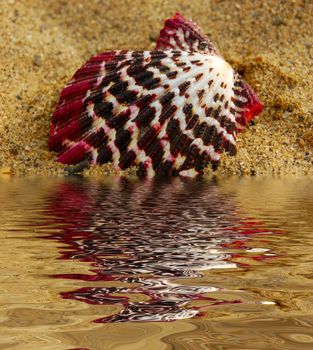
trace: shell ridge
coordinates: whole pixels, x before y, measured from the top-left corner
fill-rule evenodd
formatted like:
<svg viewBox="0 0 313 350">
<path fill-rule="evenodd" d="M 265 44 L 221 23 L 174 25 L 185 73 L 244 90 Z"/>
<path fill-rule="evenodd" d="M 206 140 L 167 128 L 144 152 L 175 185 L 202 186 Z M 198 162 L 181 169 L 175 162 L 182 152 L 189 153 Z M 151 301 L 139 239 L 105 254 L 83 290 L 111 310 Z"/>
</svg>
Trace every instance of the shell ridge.
<svg viewBox="0 0 313 350">
<path fill-rule="evenodd" d="M 215 47 L 196 24 L 177 13 L 173 18 L 167 20 L 158 38 L 155 51 L 133 51 L 129 50 L 107 51 L 91 58 L 77 71 L 62 91 L 52 118 L 49 142 L 50 149 L 59 152 L 58 161 L 71 164 L 90 158 L 95 165 L 113 161 L 114 166 L 123 169 L 135 164 L 139 166 L 139 172 L 146 174 L 200 173 L 210 160 L 215 167 L 223 150 L 235 155 L 237 131 L 242 131 L 252 118 L 261 112 L 262 104 L 251 88 L 221 57 Z"/>
<path fill-rule="evenodd" d="M 171 104 L 165 105 L 162 109 L 155 106 L 157 111 L 154 118 L 149 125 L 145 133 L 140 132 L 136 143 L 140 144 L 144 143 L 141 141 L 146 138 L 147 135 L 151 134 L 154 136 L 147 141 L 140 147 L 141 151 L 130 149 L 127 151 L 133 151 L 138 154 L 134 160 L 134 164 L 141 164 L 142 160 L 150 157 L 147 155 L 148 149 L 155 147 L 150 145 L 155 143 L 155 139 L 157 139 L 156 143 L 160 142 L 159 135 L 163 128 L 166 128 L 168 122 L 166 122 L 164 127 L 164 123 L 161 119 L 161 128 L 156 132 L 152 132 L 151 128 L 155 128 L 156 124 L 160 123 L 160 119 L 162 115 L 168 115 L 169 119 L 176 111 L 172 111 L 170 116 L 168 113 L 173 106 Z M 180 80 L 176 79 L 175 81 L 176 89 L 171 89 L 171 93 L 175 95 L 174 96 L 178 95 L 178 87 L 179 83 L 187 79 L 193 78 L 196 72 L 191 71 L 186 73 Z M 163 92 L 150 104 L 153 105 L 159 103 L 162 99 L 168 93 L 169 89 L 169 88 L 163 90 Z M 181 69 L 178 76 L 185 72 Z M 124 159 L 121 159 L 120 163 L 124 164 Z M 148 69 L 153 72 L 153 69 L 149 67 L 148 63 Z M 131 118 L 132 122 L 135 118 L 135 116 Z M 165 79 L 165 83 L 168 78 L 160 77 Z M 160 73 L 156 69 L 156 74 Z M 150 90 L 153 92 L 154 90 Z M 162 80 L 161 83 L 162 86 Z"/>
<path fill-rule="evenodd" d="M 171 118 L 176 119 L 180 122 L 183 118 L 178 116 L 182 113 L 183 107 L 189 99 L 193 97 L 197 93 L 193 89 L 189 98 L 179 98 L 180 104 L 175 103 L 176 110 L 171 113 L 165 124 L 162 124 L 162 128 L 160 129 L 158 134 L 156 134 L 153 140 L 150 140 L 148 152 L 155 147 L 162 141 L 165 151 L 162 159 L 159 163 L 154 165 L 154 171 L 158 172 L 160 165 L 161 167 L 165 160 L 174 159 L 173 165 L 175 165 L 176 158 L 171 154 L 171 148 L 175 147 L 177 142 L 181 135 L 182 134 L 178 133 L 177 134 L 173 141 L 169 142 L 165 139 L 164 140 L 162 135 L 161 139 L 159 136 L 162 131 L 166 133 L 167 128 Z M 194 80 L 199 71 L 203 71 L 203 68 L 197 67 L 193 70 L 191 70 L 184 75 L 181 68 L 181 78 L 177 78 L 175 81 L 175 89 L 174 85 L 170 91 L 174 95 L 173 99 L 178 102 L 179 91 L 180 93 L 179 87 L 182 82 L 190 81 Z M 163 105 L 165 115 L 173 106 L 170 102 L 164 106 Z M 166 95 L 164 92 L 163 96 L 159 97 L 158 101 L 162 100 L 162 97 Z M 160 116 L 156 115 L 157 123 Z M 150 131 L 148 129 L 147 133 Z M 153 125 L 150 126 L 153 127 Z M 184 132 L 184 126 L 183 129 Z"/>
<path fill-rule="evenodd" d="M 177 77 L 173 81 L 172 88 L 163 89 L 163 93 L 158 96 L 158 98 L 155 98 L 152 104 L 161 100 L 171 89 L 171 91 L 176 99 L 179 94 L 179 87 L 181 83 L 186 81 L 191 82 L 197 85 L 195 78 L 198 74 L 203 74 L 204 69 L 207 68 L 208 62 L 205 61 L 206 56 L 197 54 L 195 58 L 201 58 L 203 62 L 203 66 L 193 68 L 186 72 L 181 67 L 177 67 L 176 62 L 167 57 L 166 63 L 170 65 L 170 69 L 171 71 L 173 66 L 177 71 Z M 150 67 L 149 63 L 143 67 L 145 69 L 152 73 L 151 80 L 156 75 L 160 74 L 160 83 L 161 87 L 169 79 L 164 75 L 159 72 L 158 68 L 154 67 Z M 154 118 L 155 122 L 151 125 L 148 126 L 152 128 L 154 124 L 158 123 L 162 113 L 166 116 L 170 110 L 173 106 L 172 104 L 168 104 L 159 109 L 159 113 Z M 93 101 L 93 98 L 99 94 L 99 89 L 101 86 L 101 82 L 99 85 L 94 87 L 94 91 L 88 96 L 88 100 Z M 183 98 L 180 98 L 181 102 L 178 107 L 176 105 L 177 111 L 172 111 L 168 118 L 172 117 L 178 111 L 182 111 L 182 106 L 186 104 Z M 81 141 L 89 137 L 92 133 L 96 132 L 95 128 L 92 128 L 81 135 Z M 177 143 L 180 139 L 182 135 L 186 135 L 184 132 L 184 126 L 182 134 L 178 133 L 174 139 L 172 148 L 175 148 Z M 109 94 L 109 91 L 112 85 L 106 85 L 100 92 L 100 96 L 105 96 L 105 94 Z M 139 110 L 136 106 L 137 112 L 136 114 L 133 109 L 131 116 L 131 120 L 134 124 L 134 121 L 137 117 Z M 123 73 L 121 70 L 119 73 L 120 80 L 120 84 L 124 83 L 122 77 Z M 197 89 L 193 89 L 190 97 L 195 98 Z M 152 138 L 149 143 L 145 147 L 144 149 L 145 151 L 150 144 L 156 142 Z M 190 63 L 190 56 L 183 56 L 185 61 Z M 82 119 L 86 117 L 87 112 L 86 111 L 82 114 L 81 114 L 79 119 Z M 114 111 L 111 118 L 118 118 L 118 113 Z M 114 141 L 113 139 L 109 139 L 108 145 L 111 147 Z M 134 77 L 129 78 L 126 74 L 126 79 L 136 79 L 137 75 L 135 73 Z M 152 94 L 156 90 L 161 89 L 157 87 L 151 90 Z M 107 120 L 100 117 L 99 119 L 103 121 L 106 125 Z M 171 155 L 170 152 L 167 149 L 167 155 L 170 159 Z M 210 94 L 210 89 L 207 89 L 206 94 Z M 160 140 L 158 134 L 155 135 L 159 142 Z M 184 120 L 182 118 L 178 119 L 180 123 Z M 169 123 L 167 121 L 164 127 L 165 129 Z M 114 105 L 118 105 L 115 100 L 116 96 L 115 95 L 114 101 L 115 101 Z M 121 128 L 124 128 L 125 124 L 124 122 L 121 126 Z M 200 83 L 204 84 L 203 83 L 203 79 L 200 79 Z M 136 89 L 138 85 L 134 84 L 134 88 Z M 69 124 L 71 124 L 73 120 L 69 120 Z M 126 71 L 127 66 L 122 68 Z M 138 163 L 136 156 L 135 163 Z M 113 73 L 112 76 L 116 75 L 116 72 Z M 143 95 L 138 98 L 145 97 Z M 144 110 L 144 106 L 142 106 L 142 110 Z M 66 128 L 66 124 L 62 126 Z M 104 75 L 104 80 L 107 77 Z M 163 126 L 159 131 L 160 132 L 162 130 Z M 129 124 L 128 127 L 133 125 Z M 75 143 L 74 146 L 70 146 L 75 148 Z M 130 106 L 127 107 L 129 110 Z M 140 139 L 136 140 L 139 142 Z M 121 59 L 121 63 L 123 62 Z M 76 140 L 78 142 L 80 141 Z M 165 143 L 167 142 L 163 141 Z"/>
<path fill-rule="evenodd" d="M 212 86 L 208 87 L 207 86 L 211 78 L 210 74 L 209 76 L 199 79 L 198 82 L 195 82 L 192 96 L 189 98 L 194 99 L 194 105 L 198 105 L 197 112 L 198 120 L 191 130 L 189 132 L 201 127 L 203 131 L 198 135 L 193 135 L 191 146 L 197 147 L 198 151 L 193 159 L 191 156 L 187 156 L 188 160 L 187 163 L 193 162 L 195 166 L 200 163 L 200 159 L 208 158 L 203 162 L 202 160 L 203 166 L 198 166 L 197 170 L 201 170 L 208 162 L 209 161 L 209 157 L 213 160 L 218 160 L 219 156 L 216 152 L 215 147 L 212 140 L 208 143 L 204 144 L 202 139 L 199 137 L 203 137 L 203 133 L 209 128 L 214 127 L 216 128 L 218 133 L 227 133 L 221 126 L 218 120 L 214 118 L 209 119 L 205 112 L 205 111 L 201 104 L 200 98 L 198 94 L 199 90 L 203 89 L 203 100 L 207 100 L 210 95 L 214 92 L 216 88 L 216 84 Z M 173 142 L 174 144 L 173 148 L 175 148 L 176 143 L 183 137 L 186 135 L 185 130 L 188 129 L 190 124 L 189 123 L 183 131 L 181 135 L 177 135 Z M 190 165 L 187 169 L 191 169 Z M 193 120 L 190 118 L 190 123 Z"/>
<path fill-rule="evenodd" d="M 158 172 L 159 168 L 163 165 L 166 160 L 170 161 L 170 159 L 173 159 L 173 168 L 176 170 L 180 170 L 175 168 L 177 161 L 181 162 L 184 155 L 187 151 L 183 150 L 181 153 L 181 158 L 177 158 L 176 155 L 177 154 L 173 155 L 171 150 L 174 149 L 183 137 L 190 137 L 191 130 L 185 130 L 192 124 L 192 117 L 186 124 L 185 117 L 183 111 L 184 107 L 191 102 L 197 93 L 197 89 L 192 89 L 190 93 L 188 98 L 180 98 L 180 103 L 176 104 L 177 110 L 175 111 L 173 116 L 171 116 L 172 120 L 169 118 L 163 126 L 162 125 L 162 130 L 166 136 L 168 126 L 171 121 L 176 120 L 179 124 L 180 132 L 176 132 L 174 136 L 173 140 L 167 141 L 166 138 L 163 140 L 158 135 L 157 140 L 153 142 L 150 147 L 152 148 L 155 147 L 155 142 L 163 141 L 164 144 L 165 152 L 161 161 L 156 165 L 154 167 L 155 172 Z M 176 98 L 179 94 L 179 85 L 174 89 L 170 91 L 175 94 Z M 190 73 L 188 77 L 189 81 L 195 78 L 197 72 L 192 72 L 194 73 Z M 169 109 L 173 106 L 169 103 L 166 108 Z M 185 144 L 181 145 L 185 147 Z"/>
<path fill-rule="evenodd" d="M 163 29 L 160 32 L 159 38 L 157 39 L 156 48 L 165 50 L 169 48 L 172 49 L 176 49 L 188 51 L 200 51 L 216 55 L 219 55 L 218 51 L 213 44 L 206 35 L 203 34 L 199 26 L 191 20 L 186 20 L 181 14 L 177 13 L 174 17 L 169 19 L 165 21 Z"/>
</svg>

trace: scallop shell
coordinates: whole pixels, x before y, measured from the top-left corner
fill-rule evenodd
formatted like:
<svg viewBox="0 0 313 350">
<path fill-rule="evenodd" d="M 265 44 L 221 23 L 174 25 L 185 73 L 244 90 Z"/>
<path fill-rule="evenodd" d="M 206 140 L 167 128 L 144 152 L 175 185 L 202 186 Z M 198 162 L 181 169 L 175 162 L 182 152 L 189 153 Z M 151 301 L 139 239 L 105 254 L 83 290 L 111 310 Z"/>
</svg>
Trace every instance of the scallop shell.
<svg viewBox="0 0 313 350">
<path fill-rule="evenodd" d="M 249 121 L 262 111 L 262 105 L 255 93 L 219 54 L 210 41 L 201 32 L 197 25 L 177 14 L 174 18 L 167 20 L 157 42 L 156 51 L 116 51 L 106 52 L 90 59 L 83 67 L 79 69 L 61 93 L 60 99 L 52 118 L 49 142 L 50 149 L 59 153 L 58 161 L 67 164 L 75 164 L 89 159 L 92 164 L 102 164 L 110 161 L 117 169 L 125 169 L 136 164 L 141 175 L 165 174 L 195 175 L 201 173 L 210 162 L 215 169 L 219 161 L 221 153 L 225 151 L 232 155 L 236 154 L 236 133 L 242 131 Z"/>
</svg>

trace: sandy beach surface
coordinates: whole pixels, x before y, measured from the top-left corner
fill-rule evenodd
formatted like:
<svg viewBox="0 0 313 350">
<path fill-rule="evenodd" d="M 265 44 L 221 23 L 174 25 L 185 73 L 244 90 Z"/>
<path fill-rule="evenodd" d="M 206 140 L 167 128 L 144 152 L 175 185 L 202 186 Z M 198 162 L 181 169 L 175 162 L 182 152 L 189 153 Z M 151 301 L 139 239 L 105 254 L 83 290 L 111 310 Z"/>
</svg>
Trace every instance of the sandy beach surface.
<svg viewBox="0 0 313 350">
<path fill-rule="evenodd" d="M 110 49 L 152 49 L 165 19 L 178 12 L 198 23 L 217 46 L 225 59 L 235 67 L 259 95 L 266 107 L 253 126 L 238 136 L 238 153 L 236 157 L 223 156 L 217 174 L 269 174 L 274 173 L 313 174 L 313 35 L 313 2 L 309 0 L 290 0 L 286 1 L 266 0 L 262 1 L 246 0 L 239 1 L 227 0 L 185 0 L 121 0 L 117 1 L 77 0 L 6 0 L 1 2 L 0 11 L 0 174 L 61 174 L 64 166 L 55 162 L 56 155 L 48 151 L 47 142 L 51 115 L 57 101 L 60 90 L 82 64 L 93 55 Z M 88 174 L 109 172 L 110 166 L 94 167 Z"/>
</svg>

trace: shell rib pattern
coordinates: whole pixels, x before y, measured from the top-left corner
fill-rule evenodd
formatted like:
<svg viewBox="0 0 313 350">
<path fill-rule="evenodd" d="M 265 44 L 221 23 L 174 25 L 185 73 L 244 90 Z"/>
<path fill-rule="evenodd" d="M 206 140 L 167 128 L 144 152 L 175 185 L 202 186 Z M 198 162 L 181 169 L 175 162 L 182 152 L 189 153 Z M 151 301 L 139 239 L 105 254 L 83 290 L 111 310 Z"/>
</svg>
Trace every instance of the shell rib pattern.
<svg viewBox="0 0 313 350">
<path fill-rule="evenodd" d="M 250 120 L 262 111 L 262 104 L 251 88 L 220 55 L 213 45 L 194 22 L 184 19 L 179 13 L 166 21 L 158 39 L 155 51 L 135 51 L 125 50 L 105 52 L 92 58 L 76 72 L 71 80 L 63 90 L 56 108 L 52 116 L 49 144 L 50 149 L 58 153 L 58 161 L 67 164 L 75 164 L 88 160 L 93 164 L 112 162 L 115 168 L 122 170 L 137 165 L 139 174 L 151 176 L 156 175 L 176 175 L 193 176 L 201 173 L 209 163 L 215 169 L 224 150 L 231 155 L 236 154 L 236 135 L 246 127 Z"/>
</svg>

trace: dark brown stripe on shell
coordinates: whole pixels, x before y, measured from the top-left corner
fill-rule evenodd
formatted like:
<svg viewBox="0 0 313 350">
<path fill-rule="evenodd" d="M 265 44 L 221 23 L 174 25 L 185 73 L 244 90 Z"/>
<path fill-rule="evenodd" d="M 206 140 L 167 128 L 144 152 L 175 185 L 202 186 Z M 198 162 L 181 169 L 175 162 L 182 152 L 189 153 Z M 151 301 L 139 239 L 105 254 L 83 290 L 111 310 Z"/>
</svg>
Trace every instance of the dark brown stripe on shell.
<svg viewBox="0 0 313 350">
<path fill-rule="evenodd" d="M 138 98 L 136 102 L 136 106 L 141 109 L 142 109 L 147 105 L 148 105 L 155 99 L 155 95 L 153 94 L 148 94 L 146 95 L 141 96 L 143 97 Z"/>
<path fill-rule="evenodd" d="M 86 138 L 86 142 L 91 145 L 96 149 L 101 147 L 106 142 L 108 138 L 103 129 L 101 127 L 100 129 L 90 135 Z"/>
<path fill-rule="evenodd" d="M 181 96 L 185 94 L 187 90 L 191 83 L 189 82 L 191 81 L 187 81 L 179 85 L 180 94 L 179 95 Z"/>
<path fill-rule="evenodd" d="M 193 128 L 193 133 L 196 139 L 197 138 L 202 138 L 203 135 L 208 127 L 206 123 L 204 122 L 202 122 L 195 126 L 194 130 Z"/>
<path fill-rule="evenodd" d="M 219 94 L 217 94 L 219 93 L 215 94 L 213 98 L 214 102 L 217 102 L 219 99 Z"/>
<path fill-rule="evenodd" d="M 175 79 L 177 76 L 178 72 L 176 71 L 168 71 L 167 73 L 166 71 L 167 78 L 171 79 Z"/>
<path fill-rule="evenodd" d="M 169 138 L 170 139 L 174 139 L 178 132 L 181 132 L 180 128 L 179 121 L 175 119 L 171 119 L 168 124 L 167 127 L 166 131 Z"/>
<path fill-rule="evenodd" d="M 203 135 L 203 138 L 202 138 L 204 145 L 208 146 L 208 145 L 212 144 L 217 134 L 217 130 L 215 126 L 211 125 L 213 126 L 207 127 Z"/>
<path fill-rule="evenodd" d="M 185 114 L 187 122 L 188 124 L 188 120 L 190 120 L 193 114 L 193 105 L 191 104 L 185 104 L 183 108 L 183 113 Z"/>
<path fill-rule="evenodd" d="M 158 133 L 154 128 L 150 127 L 140 138 L 138 142 L 138 148 L 141 149 L 146 149 L 147 147 L 156 136 Z"/>
<path fill-rule="evenodd" d="M 224 144 L 224 140 L 225 140 L 222 134 L 223 133 L 215 133 L 213 138 L 212 141 L 213 147 L 214 145 L 215 152 L 220 153 L 220 152 L 222 149 Z"/>
<path fill-rule="evenodd" d="M 116 115 L 106 121 L 108 126 L 111 128 L 119 129 L 117 128 L 119 128 L 127 122 L 130 118 L 130 111 L 128 108 L 127 110 Z"/>
<path fill-rule="evenodd" d="M 199 172 L 204 171 L 202 170 L 206 167 L 210 160 L 210 155 L 205 152 L 204 152 L 198 156 L 195 162 L 195 170 Z"/>
<path fill-rule="evenodd" d="M 171 91 L 172 92 L 168 92 L 160 98 L 160 102 L 163 107 L 167 105 L 174 99 L 175 95 L 175 93 Z"/>
<path fill-rule="evenodd" d="M 187 150 L 186 148 L 186 159 L 182 167 L 182 169 L 189 169 L 193 167 L 194 167 L 194 163 L 196 158 L 200 152 L 199 148 L 195 145 L 191 145 Z"/>
<path fill-rule="evenodd" d="M 119 167 L 123 170 L 131 166 L 135 160 L 136 158 L 136 154 L 133 150 L 129 150 L 125 155 L 121 157 L 121 159 L 119 163 Z"/>
<path fill-rule="evenodd" d="M 186 129 L 189 130 L 193 129 L 197 123 L 199 119 L 199 115 L 197 114 L 194 115 L 190 118 L 192 119 L 186 120 L 187 124 L 187 125 Z"/>
<path fill-rule="evenodd" d="M 175 50 L 173 51 L 172 52 L 172 56 L 173 58 L 177 58 L 181 56 L 181 51 Z"/>
<path fill-rule="evenodd" d="M 160 163 L 164 154 L 164 151 L 159 141 L 160 140 L 157 140 L 151 144 L 148 148 L 146 152 L 148 156 L 152 159 L 153 169 L 156 170 Z"/>
<path fill-rule="evenodd" d="M 222 127 L 226 130 L 228 134 L 233 134 L 236 129 L 236 127 L 235 123 L 232 122 L 227 116 L 223 115 L 221 118 L 220 123 Z"/>
<path fill-rule="evenodd" d="M 97 86 L 95 89 L 95 91 L 98 91 L 100 88 L 100 92 L 98 93 L 102 93 L 102 89 L 107 86 L 112 82 L 118 82 L 120 79 L 120 73 L 115 71 L 113 73 L 109 74 L 102 78 L 100 86 Z M 93 96 L 93 94 L 91 91 L 91 95 L 85 100 L 87 100 Z"/>
<path fill-rule="evenodd" d="M 136 75 L 133 75 L 133 77 L 137 84 L 143 87 L 148 90 L 154 89 L 158 86 L 160 82 L 160 78 L 154 78 L 154 76 L 153 72 L 148 71 L 144 71 Z"/>
<path fill-rule="evenodd" d="M 159 120 L 162 125 L 167 119 L 168 119 L 174 115 L 177 110 L 177 106 L 173 105 L 168 108 L 168 106 L 164 107 L 162 110 Z"/>
<path fill-rule="evenodd" d="M 110 162 L 112 160 L 112 156 L 113 154 L 110 148 L 106 145 L 105 145 L 101 147 L 100 147 L 98 151 L 97 163 L 102 164 L 107 163 L 105 162 Z"/>
<path fill-rule="evenodd" d="M 189 147 L 193 140 L 187 135 L 183 133 L 180 133 L 180 136 L 179 136 L 177 141 L 175 143 L 175 139 L 171 140 L 170 138 L 170 148 L 171 154 L 175 157 L 177 157 L 178 153 L 184 154 Z"/>
<path fill-rule="evenodd" d="M 94 111 L 97 116 L 106 119 L 111 118 L 113 115 L 113 105 L 111 102 L 107 102 L 103 101 L 102 102 L 96 103 L 94 106 Z"/>
<path fill-rule="evenodd" d="M 141 73 L 143 69 L 143 58 L 138 58 L 129 66 L 127 70 L 127 74 L 131 77 L 133 77 Z"/>
<path fill-rule="evenodd" d="M 115 144 L 121 152 L 126 149 L 129 144 L 131 140 L 131 133 L 126 129 L 121 128 L 117 130 L 115 141 Z"/>
<path fill-rule="evenodd" d="M 167 74 L 170 70 L 170 68 L 168 67 L 169 66 L 163 65 L 159 67 L 159 72 L 162 73 Z"/>
<path fill-rule="evenodd" d="M 199 90 L 197 94 L 199 98 L 200 102 L 201 101 L 203 96 L 205 92 L 204 88 L 203 90 L 202 88 L 201 90 Z"/>
<path fill-rule="evenodd" d="M 156 109 L 153 107 L 148 106 L 144 106 L 139 112 L 136 118 L 135 117 L 135 121 L 139 127 L 148 126 L 152 120 L 155 116 Z"/>
<path fill-rule="evenodd" d="M 129 105 L 135 103 L 137 99 L 137 93 L 134 91 L 128 90 L 127 90 L 120 92 L 116 97 L 117 101 L 121 104 L 124 104 Z"/>
<path fill-rule="evenodd" d="M 227 153 L 232 156 L 236 155 L 237 151 L 237 150 L 236 146 L 227 140 L 225 140 L 224 145 L 224 147 Z"/>
<path fill-rule="evenodd" d="M 243 108 L 247 103 L 247 101 L 244 102 L 235 98 L 232 98 L 232 101 L 235 105 L 236 106 L 240 108 Z"/>
</svg>

